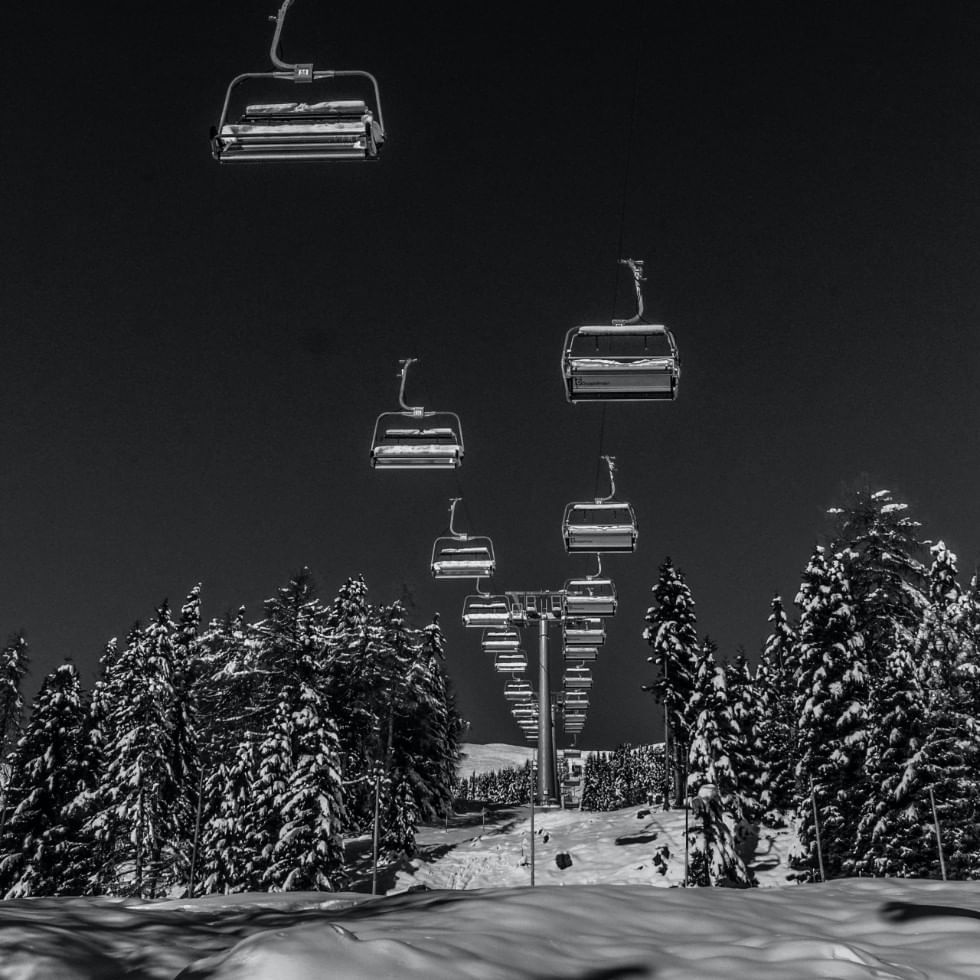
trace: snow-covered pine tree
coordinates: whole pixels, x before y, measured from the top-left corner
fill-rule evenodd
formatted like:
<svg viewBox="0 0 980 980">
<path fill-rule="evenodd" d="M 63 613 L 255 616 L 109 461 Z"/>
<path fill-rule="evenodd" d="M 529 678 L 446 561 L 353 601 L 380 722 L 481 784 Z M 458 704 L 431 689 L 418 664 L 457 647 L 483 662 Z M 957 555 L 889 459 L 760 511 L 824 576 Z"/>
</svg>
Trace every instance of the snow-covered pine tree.
<svg viewBox="0 0 980 980">
<path fill-rule="evenodd" d="M 765 785 L 765 772 L 762 761 L 762 748 L 760 732 L 762 708 L 758 699 L 754 678 L 743 650 L 739 649 L 733 663 L 725 669 L 726 686 L 729 705 L 735 726 L 729 748 L 731 765 L 737 777 L 738 811 L 741 820 L 751 825 L 758 825 L 763 813 L 761 798 Z"/>
<path fill-rule="evenodd" d="M 737 776 L 732 767 L 730 755 L 731 748 L 738 735 L 737 727 L 727 695 L 725 670 L 715 661 L 716 645 L 707 636 L 700 646 L 689 713 L 691 720 L 686 797 L 688 805 L 693 806 L 697 822 L 689 838 L 690 856 L 690 882 L 696 885 L 749 886 L 753 878 L 740 856 L 736 845 L 735 826 L 741 816 Z"/>
<path fill-rule="evenodd" d="M 329 702 L 327 612 L 317 599 L 312 577 L 306 568 L 266 602 L 260 662 L 264 665 L 270 684 L 277 679 L 280 686 L 275 706 L 258 749 L 258 773 L 249 810 L 252 833 L 262 844 L 256 864 L 263 886 L 269 890 L 332 889 L 339 879 L 342 857 L 341 829 L 344 813 L 339 741 Z"/>
<path fill-rule="evenodd" d="M 866 662 L 872 683 L 876 680 L 890 651 L 896 628 L 902 632 L 901 642 L 913 643 L 926 603 L 924 592 L 925 569 L 918 556 L 922 550 L 917 533 L 921 524 L 910 516 L 908 504 L 896 500 L 890 490 L 873 490 L 865 483 L 846 495 L 843 505 L 827 511 L 835 523 L 834 539 L 828 551 L 840 557 L 851 591 L 856 626 L 864 638 Z"/>
<path fill-rule="evenodd" d="M 642 635 L 654 652 L 647 660 L 659 669 L 660 675 L 653 683 L 643 686 L 643 690 L 652 692 L 657 700 L 663 704 L 669 734 L 674 803 L 679 806 L 683 799 L 685 761 L 690 744 L 688 706 L 693 690 L 693 672 L 698 653 L 698 643 L 694 600 L 681 571 L 675 568 L 669 556 L 660 568 L 658 581 L 652 590 L 655 604 L 648 609 L 645 619 L 647 625 Z"/>
<path fill-rule="evenodd" d="M 205 796 L 208 819 L 203 823 L 200 843 L 202 891 L 208 893 L 228 894 L 262 889 L 260 862 L 256 860 L 266 842 L 259 837 L 254 811 L 254 787 L 258 779 L 258 752 L 255 736 L 245 733 L 229 763 L 222 761 L 209 770 L 205 782 Z"/>
<path fill-rule="evenodd" d="M 904 641 L 904 630 L 896 629 L 895 643 L 879 680 L 870 690 L 869 715 L 873 722 L 869 729 L 869 741 L 865 767 L 871 790 L 863 802 L 852 856 L 844 861 L 843 868 L 848 875 L 915 877 L 926 869 L 935 853 L 927 788 L 923 784 L 921 767 L 916 763 L 924 743 L 926 706 L 923 692 L 910 649 Z"/>
<path fill-rule="evenodd" d="M 0 761 L 5 757 L 12 744 L 16 742 L 20 732 L 24 703 L 21 686 L 29 664 L 29 649 L 27 641 L 23 633 L 19 632 L 12 635 L 0 652 Z"/>
<path fill-rule="evenodd" d="M 148 897 L 158 896 L 173 867 L 178 834 L 174 803 L 179 793 L 173 769 L 173 653 L 174 625 L 166 601 L 157 610 L 155 621 L 145 630 L 135 626 L 127 638 L 126 648 L 108 665 L 111 675 L 105 679 L 105 689 L 121 692 L 116 702 L 104 704 L 103 765 L 100 780 L 86 806 L 90 812 L 85 829 L 109 863 L 100 870 L 99 885 L 111 893 Z"/>
<path fill-rule="evenodd" d="M 801 611 L 799 626 L 799 667 L 796 707 L 798 718 L 799 759 L 796 776 L 806 792 L 811 788 L 816 801 L 824 869 L 827 877 L 838 877 L 852 854 L 862 807 L 869 790 L 864 769 L 868 735 L 868 677 L 863 651 L 863 638 L 857 627 L 850 590 L 841 561 L 818 546 L 806 568 L 796 602 Z M 797 819 L 800 850 L 794 861 L 811 881 L 819 875 L 816 831 L 809 793 L 798 802 Z"/>
<path fill-rule="evenodd" d="M 947 875 L 953 879 L 980 878 L 980 721 L 976 713 L 976 681 L 978 670 L 975 648 L 963 626 L 963 598 L 956 580 L 956 558 L 941 541 L 932 547 L 933 562 L 929 572 L 929 603 L 916 640 L 915 657 L 925 694 L 926 712 L 924 726 L 925 734 L 921 750 L 911 759 L 905 778 L 927 792 L 932 789 L 940 822 Z M 934 846 L 929 853 L 919 854 L 923 876 L 934 876 L 939 864 Z"/>
<path fill-rule="evenodd" d="M 32 706 L 30 719 L 11 756 L 12 776 L 12 807 L 3 831 L 3 859 L 0 863 L 0 881 L 6 898 L 81 894 L 87 884 L 79 874 L 79 827 L 69 808 L 82 787 L 90 783 L 89 755 L 86 748 L 88 713 L 76 668 L 69 662 L 47 676 Z"/>
<path fill-rule="evenodd" d="M 771 631 L 767 637 L 756 674 L 755 685 L 760 706 L 759 715 L 760 760 L 762 771 L 760 778 L 760 802 L 763 808 L 763 821 L 770 826 L 783 826 L 787 812 L 795 810 L 802 793 L 797 785 L 796 768 L 798 762 L 796 696 L 796 674 L 798 667 L 798 640 L 796 631 L 789 622 L 780 595 L 774 595 L 771 601 L 769 621 Z"/>
<path fill-rule="evenodd" d="M 197 859 L 199 825 L 198 814 L 203 818 L 203 799 L 198 803 L 203 791 L 203 762 L 204 744 L 200 729 L 198 708 L 195 696 L 195 677 L 198 667 L 198 630 L 201 618 L 201 585 L 197 584 L 191 590 L 182 605 L 172 644 L 172 680 L 173 699 L 171 708 L 172 748 L 171 770 L 173 774 L 175 838 L 173 842 L 174 860 L 166 884 L 169 888 L 189 883 L 192 877 L 191 862 Z"/>
</svg>

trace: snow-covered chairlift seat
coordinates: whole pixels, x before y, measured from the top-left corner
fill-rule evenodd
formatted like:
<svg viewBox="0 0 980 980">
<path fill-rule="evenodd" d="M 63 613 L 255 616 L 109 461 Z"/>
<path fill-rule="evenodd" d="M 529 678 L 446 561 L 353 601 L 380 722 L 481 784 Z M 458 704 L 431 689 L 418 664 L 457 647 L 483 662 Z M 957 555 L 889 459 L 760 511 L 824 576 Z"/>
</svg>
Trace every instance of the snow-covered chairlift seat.
<svg viewBox="0 0 980 980">
<path fill-rule="evenodd" d="M 563 678 L 563 687 L 568 690 L 577 688 L 587 690 L 591 690 L 593 682 L 591 669 L 582 665 L 571 665 L 566 668 Z"/>
<path fill-rule="evenodd" d="M 360 100 L 335 100 L 316 102 L 260 103 L 247 105 L 237 122 L 222 122 L 212 135 L 212 153 L 221 164 L 238 163 L 339 160 L 375 160 L 385 137 L 382 126 L 366 103 Z"/>
<path fill-rule="evenodd" d="M 617 604 L 617 597 L 614 583 L 609 578 L 597 578 L 573 579 L 566 582 L 564 592 L 564 613 L 566 617 L 607 617 L 615 615 Z"/>
<path fill-rule="evenodd" d="M 479 593 L 465 596 L 462 615 L 463 626 L 469 628 L 489 629 L 506 627 L 510 621 L 510 606 L 506 595 L 490 595 Z"/>
<path fill-rule="evenodd" d="M 476 579 L 493 577 L 495 569 L 495 561 L 492 543 L 488 537 L 440 537 L 434 544 L 430 570 L 435 579 L 462 578 Z"/>
<path fill-rule="evenodd" d="M 629 554 L 636 550 L 638 531 L 635 512 L 630 504 L 616 501 L 572 502 L 566 506 L 563 521 L 563 536 L 566 552 L 570 554 L 578 553 L 601 554 Z"/>
<path fill-rule="evenodd" d="M 527 668 L 527 656 L 524 650 L 519 650 L 515 652 L 501 652 L 496 654 L 494 664 L 495 670 L 499 673 L 523 673 Z"/>
<path fill-rule="evenodd" d="M 481 646 L 484 653 L 495 653 L 499 651 L 513 652 L 520 648 L 520 635 L 517 630 L 509 628 L 503 629 L 491 629 L 484 632 L 481 641 Z"/>
<path fill-rule="evenodd" d="M 432 423 L 409 427 L 405 423 L 405 413 L 383 413 L 376 422 L 371 451 L 371 465 L 379 469 L 455 469 L 461 465 L 464 453 L 461 426 L 458 416 L 453 413 L 427 413 L 422 418 L 428 418 Z"/>
<path fill-rule="evenodd" d="M 571 403 L 608 400 L 631 401 L 672 400 L 676 397 L 680 374 L 679 353 L 672 332 L 662 324 L 616 324 L 573 327 L 567 332 L 563 349 L 562 370 L 567 400 Z"/>
<path fill-rule="evenodd" d="M 601 646 L 605 641 L 605 629 L 601 618 L 571 618 L 563 621 L 563 640 L 566 647 L 581 646 Z"/>
<path fill-rule="evenodd" d="M 563 659 L 565 662 L 572 661 L 597 661 L 600 649 L 596 646 L 567 645 L 563 647 Z"/>
<path fill-rule="evenodd" d="M 523 679 L 515 678 L 506 682 L 504 689 L 504 696 L 506 700 L 513 702 L 521 702 L 529 700 L 533 697 L 533 689 L 528 681 Z"/>
</svg>

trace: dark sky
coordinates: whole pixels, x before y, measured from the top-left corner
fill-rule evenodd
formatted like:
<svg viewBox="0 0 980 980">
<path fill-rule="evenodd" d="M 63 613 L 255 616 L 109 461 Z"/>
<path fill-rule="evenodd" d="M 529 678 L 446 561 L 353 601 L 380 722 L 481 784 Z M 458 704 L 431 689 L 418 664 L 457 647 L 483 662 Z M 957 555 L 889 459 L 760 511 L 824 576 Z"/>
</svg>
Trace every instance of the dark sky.
<svg viewBox="0 0 980 980">
<path fill-rule="evenodd" d="M 235 73 L 266 70 L 275 1 L 16 5 L 6 15 L 5 136 L 0 144 L 3 282 L 0 286 L 0 633 L 26 629 L 34 657 L 30 696 L 46 672 L 70 655 L 91 679 L 104 641 L 202 581 L 205 619 L 244 605 L 259 620 L 262 601 L 306 563 L 329 601 L 347 576 L 363 572 L 378 603 L 412 590 L 419 624 L 442 612 L 451 672 L 473 741 L 519 741 L 497 675 L 457 616 L 468 585 L 431 581 L 427 562 L 458 488 L 466 498 L 458 527 L 494 538 L 500 589 L 555 589 L 593 564 L 564 555 L 559 528 L 565 503 L 594 496 L 602 409 L 565 403 L 558 366 L 567 327 L 633 313 L 630 279 L 615 263 L 622 254 L 647 260 L 647 319 L 671 326 L 682 352 L 683 374 L 677 403 L 610 405 L 601 448 L 619 458 L 618 497 L 634 503 L 641 527 L 637 554 L 607 561 L 622 605 L 599 663 L 584 745 L 605 747 L 657 738 L 660 714 L 638 687 L 652 678 L 640 632 L 659 564 L 669 554 L 693 588 L 701 628 L 731 657 L 740 643 L 757 655 L 774 589 L 791 599 L 828 507 L 861 472 L 912 504 L 927 536 L 945 538 L 967 573 L 980 557 L 977 480 L 980 280 L 980 12 L 975 4 L 639 4 L 553 17 L 526 4 L 367 7 L 295 0 L 283 37 L 285 58 L 376 74 L 389 136 L 379 163 L 218 167 L 206 136 Z M 468 452 L 460 473 L 375 473 L 367 462 L 375 416 L 397 408 L 397 359 L 418 355 L 408 400 L 461 415 Z"/>
</svg>

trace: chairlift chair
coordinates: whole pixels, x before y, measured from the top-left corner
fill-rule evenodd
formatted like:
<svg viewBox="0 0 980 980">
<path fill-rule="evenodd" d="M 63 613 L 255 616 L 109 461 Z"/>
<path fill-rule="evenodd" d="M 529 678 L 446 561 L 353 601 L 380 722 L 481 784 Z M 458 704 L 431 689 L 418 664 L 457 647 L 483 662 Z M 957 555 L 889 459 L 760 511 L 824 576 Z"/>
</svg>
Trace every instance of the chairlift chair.
<svg viewBox="0 0 980 980">
<path fill-rule="evenodd" d="M 643 301 L 641 288 L 643 260 L 626 259 L 619 262 L 630 267 L 633 274 L 638 306 L 638 313 L 629 320 L 614 320 L 609 324 L 578 326 L 566 332 L 562 360 L 562 371 L 567 401 L 572 403 L 615 400 L 630 401 L 672 400 L 676 397 L 680 373 L 679 353 L 672 333 L 666 326 L 642 323 Z"/>
<path fill-rule="evenodd" d="M 567 690 L 575 689 L 592 690 L 593 681 L 591 669 L 583 665 L 571 665 L 565 668 L 563 679 L 563 687 Z"/>
<path fill-rule="evenodd" d="M 522 673 L 526 671 L 528 662 L 526 653 L 522 649 L 515 652 L 500 652 L 495 655 L 494 666 L 495 670 L 499 673 Z"/>
<path fill-rule="evenodd" d="M 514 705 L 511 709 L 512 715 L 517 719 L 532 719 L 536 720 L 538 717 L 538 707 L 536 703 L 530 702 L 527 702 Z"/>
<path fill-rule="evenodd" d="M 601 618 L 573 618 L 564 620 L 563 627 L 563 641 L 566 647 L 581 646 L 599 646 L 605 642 L 605 629 Z"/>
<path fill-rule="evenodd" d="M 420 406 L 408 406 L 405 400 L 405 389 L 409 365 L 416 363 L 417 358 L 401 359 L 399 400 L 402 411 L 381 413 L 376 420 L 370 454 L 371 463 L 374 468 L 387 470 L 404 469 L 455 469 L 461 465 L 464 453 L 461 423 L 456 413 L 429 411 Z"/>
<path fill-rule="evenodd" d="M 464 627 L 481 629 L 502 628 L 508 626 L 510 619 L 510 605 L 505 595 L 492 595 L 479 592 L 465 597 L 463 606 L 462 621 Z"/>
<path fill-rule="evenodd" d="M 617 598 L 615 586 L 611 579 L 596 576 L 580 579 L 572 579 L 565 582 L 564 595 L 564 613 L 566 617 L 609 617 L 615 615 L 617 607 Z"/>
<path fill-rule="evenodd" d="M 451 498 L 449 535 L 438 538 L 434 542 L 431 561 L 431 572 L 435 579 L 462 578 L 472 578 L 479 579 L 493 576 L 495 569 L 495 561 L 492 540 L 484 536 L 474 536 L 455 531 L 454 518 L 456 506 L 461 498 Z"/>
<path fill-rule="evenodd" d="M 525 701 L 533 697 L 533 690 L 530 683 L 526 680 L 518 678 L 510 679 L 505 685 L 504 690 L 504 695 L 505 699 L 511 702 L 520 702 Z"/>
<path fill-rule="evenodd" d="M 628 503 L 615 501 L 615 457 L 603 455 L 609 469 L 610 491 L 609 496 L 596 498 L 591 502 L 569 503 L 565 509 L 562 528 L 566 552 L 570 554 L 627 554 L 635 552 L 638 535 L 636 516 L 632 506 Z"/>
<path fill-rule="evenodd" d="M 284 0 L 277 14 L 270 55 L 275 71 L 242 73 L 234 78 L 227 89 L 218 125 L 211 132 L 212 155 L 221 164 L 292 161 L 375 160 L 385 137 L 378 80 L 368 72 L 353 70 L 315 70 L 313 64 L 288 64 L 279 57 L 279 44 L 286 13 L 294 0 Z M 229 108 L 235 88 L 245 80 L 266 79 L 298 84 L 311 92 L 321 87 L 320 83 L 348 77 L 367 81 L 373 94 L 373 108 L 360 99 L 318 100 L 307 95 L 302 101 L 277 102 L 246 105 L 238 121 L 229 122 Z"/>
<path fill-rule="evenodd" d="M 564 710 L 580 708 L 588 708 L 590 703 L 588 692 L 584 690 L 567 690 L 565 694 Z"/>
<path fill-rule="evenodd" d="M 516 651 L 520 646 L 520 634 L 516 629 L 506 628 L 502 629 L 491 629 L 484 631 L 481 642 L 483 653 L 494 653 L 498 651 Z"/>
<path fill-rule="evenodd" d="M 597 661 L 599 653 L 599 648 L 594 646 L 591 647 L 577 646 L 563 646 L 563 659 L 565 662 L 574 661 Z"/>
</svg>

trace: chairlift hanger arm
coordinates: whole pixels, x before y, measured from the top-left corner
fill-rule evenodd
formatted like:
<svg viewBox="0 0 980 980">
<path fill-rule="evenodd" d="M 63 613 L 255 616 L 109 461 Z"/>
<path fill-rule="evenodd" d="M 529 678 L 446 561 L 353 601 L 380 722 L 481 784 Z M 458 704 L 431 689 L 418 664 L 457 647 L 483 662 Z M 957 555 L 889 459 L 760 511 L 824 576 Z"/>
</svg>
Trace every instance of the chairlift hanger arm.
<svg viewBox="0 0 980 980">
<path fill-rule="evenodd" d="M 613 325 L 632 325 L 640 322 L 642 318 L 644 310 L 644 305 L 642 293 L 641 284 L 645 279 L 643 272 L 644 260 L 635 260 L 631 258 L 617 260 L 620 264 L 628 266 L 633 274 L 635 288 L 637 301 L 637 312 L 634 317 L 628 320 L 613 320 Z"/>
<path fill-rule="evenodd" d="M 615 456 L 604 455 L 600 458 L 605 460 L 608 466 L 610 483 L 610 492 L 608 496 L 604 497 L 596 497 L 594 502 L 599 503 L 609 502 L 615 498 L 615 481 L 614 476 L 616 468 L 615 463 Z"/>
</svg>

